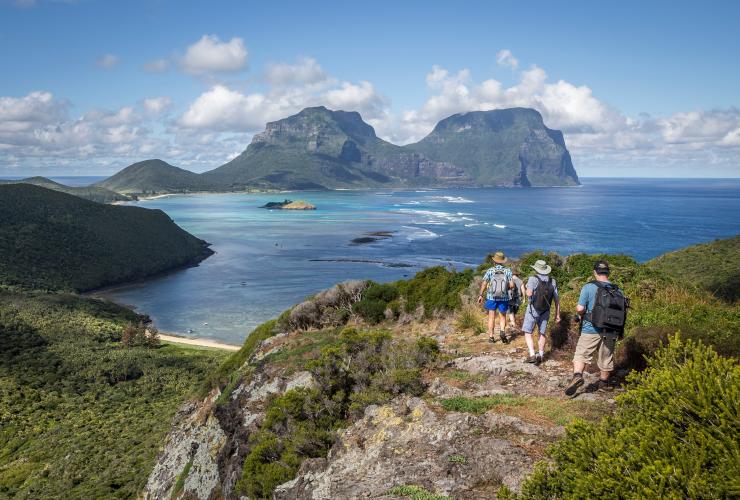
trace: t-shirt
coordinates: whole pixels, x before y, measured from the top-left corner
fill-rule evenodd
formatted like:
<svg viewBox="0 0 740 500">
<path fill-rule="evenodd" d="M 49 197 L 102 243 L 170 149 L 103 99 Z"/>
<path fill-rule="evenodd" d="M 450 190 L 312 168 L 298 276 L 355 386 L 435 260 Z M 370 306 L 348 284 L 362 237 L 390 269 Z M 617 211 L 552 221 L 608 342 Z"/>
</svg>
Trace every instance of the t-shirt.
<svg viewBox="0 0 740 500">
<path fill-rule="evenodd" d="M 512 272 L 510 268 L 498 264 L 493 267 L 488 269 L 483 277 L 484 281 L 488 283 L 486 294 L 487 300 L 491 300 L 508 301 L 510 297 L 510 291 L 508 287 L 508 283 L 512 280 Z M 506 292 L 504 298 L 494 299 L 492 291 L 491 282 L 493 278 L 493 273 L 503 270 L 506 283 L 505 287 Z"/>
<path fill-rule="evenodd" d="M 521 295 L 521 287 L 523 283 L 521 279 L 517 276 L 513 276 L 512 279 L 514 282 L 514 289 L 510 289 L 510 301 L 516 305 L 521 304 L 523 298 Z"/>
<path fill-rule="evenodd" d="M 581 290 L 578 303 L 581 306 L 585 308 L 587 314 L 591 313 L 596 299 L 596 294 L 598 289 L 597 285 L 588 282 Z M 595 328 L 591 322 L 585 319 L 584 316 L 581 332 L 583 333 L 596 334 L 601 333 L 599 329 Z M 609 283 L 608 281 L 604 283 Z"/>
<path fill-rule="evenodd" d="M 542 283 L 546 282 L 549 276 L 548 275 L 538 274 L 539 275 L 529 277 L 527 283 L 526 288 L 534 293 L 535 289 Z M 527 313 L 535 317 L 543 319 L 549 318 L 550 309 L 544 312 L 545 313 L 540 314 L 534 309 L 532 300 L 530 300 L 527 309 Z M 550 280 L 554 289 L 553 300 L 554 302 L 558 302 L 559 298 L 556 280 L 552 278 Z"/>
</svg>

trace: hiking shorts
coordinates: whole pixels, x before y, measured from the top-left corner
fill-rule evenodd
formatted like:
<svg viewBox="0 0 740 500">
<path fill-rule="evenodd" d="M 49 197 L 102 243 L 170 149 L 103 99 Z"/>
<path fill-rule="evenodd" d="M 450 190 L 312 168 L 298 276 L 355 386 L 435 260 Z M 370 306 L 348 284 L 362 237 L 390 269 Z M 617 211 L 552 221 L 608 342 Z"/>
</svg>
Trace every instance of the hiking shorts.
<svg viewBox="0 0 740 500">
<path fill-rule="evenodd" d="M 574 356 L 574 361 L 581 362 L 588 364 L 592 363 L 593 356 L 598 350 L 597 361 L 597 365 L 601 371 L 612 371 L 614 368 L 614 352 L 616 339 L 605 337 L 600 334 L 586 333 L 582 333 L 577 344 Z"/>
<path fill-rule="evenodd" d="M 523 322 L 522 329 L 525 333 L 533 333 L 535 326 L 537 326 L 540 335 L 545 335 L 548 323 L 549 315 L 545 315 L 535 316 L 527 309 Z"/>
<path fill-rule="evenodd" d="M 484 307 L 490 311 L 498 311 L 503 314 L 507 313 L 509 301 L 507 300 L 486 300 Z"/>
</svg>

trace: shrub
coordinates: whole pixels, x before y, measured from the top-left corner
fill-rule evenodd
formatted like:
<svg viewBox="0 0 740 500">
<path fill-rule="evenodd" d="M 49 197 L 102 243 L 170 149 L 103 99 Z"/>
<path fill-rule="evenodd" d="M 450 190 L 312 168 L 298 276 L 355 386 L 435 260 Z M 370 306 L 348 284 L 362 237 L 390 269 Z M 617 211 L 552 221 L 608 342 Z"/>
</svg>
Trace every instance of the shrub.
<svg viewBox="0 0 740 500">
<path fill-rule="evenodd" d="M 707 346 L 675 337 L 668 346 L 657 351 L 644 372 L 632 372 L 628 391 L 618 398 L 618 408 L 615 416 L 605 418 L 597 424 L 577 422 L 569 427 L 565 438 L 552 446 L 549 451 L 551 462 L 541 463 L 522 486 L 521 498 L 609 497 L 614 498 L 725 498 L 738 495 L 737 480 L 740 475 L 740 444 L 737 439 L 738 416 L 740 412 L 740 368 L 734 359 L 722 358 Z"/>
<path fill-rule="evenodd" d="M 425 317 L 430 318 L 436 313 L 440 313 L 457 310 L 461 305 L 460 293 L 468 287 L 473 278 L 473 271 L 470 269 L 460 272 L 453 270 L 448 270 L 441 266 L 437 266 L 423 270 L 415 275 L 412 279 L 398 282 L 397 286 L 401 295 L 405 300 L 405 309 L 408 313 L 415 311 L 418 305 L 423 305 Z"/>
<path fill-rule="evenodd" d="M 375 324 L 379 323 L 385 319 L 385 311 L 387 307 L 387 303 L 380 300 L 364 299 L 353 305 L 353 311 L 360 316 L 369 324 Z"/>
<path fill-rule="evenodd" d="M 480 312 L 480 308 L 473 305 L 469 305 L 463 307 L 458 314 L 456 322 L 456 327 L 460 330 L 472 330 L 475 334 L 483 333 L 486 329 Z"/>
<path fill-rule="evenodd" d="M 306 365 L 316 381 L 315 388 L 294 389 L 272 399 L 266 410 L 266 415 L 259 432 L 250 441 L 241 479 L 237 482 L 237 489 L 253 498 L 269 498 L 276 486 L 293 478 L 304 458 L 325 456 L 334 441 L 334 430 L 346 425 L 354 418 L 360 417 L 367 405 L 384 403 L 402 392 L 420 396 L 423 391 L 420 368 L 435 358 L 439 348 L 433 340 L 420 340 L 413 342 L 394 340 L 389 332 L 381 330 L 361 331 L 354 328 L 346 328 L 341 333 L 338 342 L 323 349 L 319 358 Z"/>
</svg>

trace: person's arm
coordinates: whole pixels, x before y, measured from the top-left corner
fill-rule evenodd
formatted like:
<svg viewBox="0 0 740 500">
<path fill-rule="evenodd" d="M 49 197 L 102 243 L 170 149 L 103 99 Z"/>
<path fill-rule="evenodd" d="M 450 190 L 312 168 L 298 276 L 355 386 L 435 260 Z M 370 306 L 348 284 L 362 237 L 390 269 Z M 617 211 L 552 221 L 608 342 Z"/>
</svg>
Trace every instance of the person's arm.
<svg viewBox="0 0 740 500">
<path fill-rule="evenodd" d="M 584 315 L 585 315 L 588 304 L 588 300 L 587 293 L 585 285 L 581 290 L 578 303 L 576 309 L 576 321 L 582 321 Z"/>
<path fill-rule="evenodd" d="M 560 305 L 559 296 L 557 288 L 557 285 L 555 285 L 554 290 L 555 312 L 555 319 L 557 324 L 561 321 L 560 310 Z"/>
<path fill-rule="evenodd" d="M 523 302 L 528 297 L 526 289 L 523 280 L 520 285 L 520 295 L 523 299 Z"/>
<path fill-rule="evenodd" d="M 488 277 L 488 273 L 485 274 L 479 291 L 479 295 L 477 301 L 480 305 L 483 301 L 483 294 L 488 286 L 488 282 L 487 277 Z"/>
</svg>

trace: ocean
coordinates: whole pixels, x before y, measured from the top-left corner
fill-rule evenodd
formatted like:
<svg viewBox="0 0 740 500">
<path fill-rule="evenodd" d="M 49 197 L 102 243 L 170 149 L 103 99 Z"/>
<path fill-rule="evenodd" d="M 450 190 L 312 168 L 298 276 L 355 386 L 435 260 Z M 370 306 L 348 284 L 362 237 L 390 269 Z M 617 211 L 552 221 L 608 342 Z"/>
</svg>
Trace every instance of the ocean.
<svg viewBox="0 0 740 500">
<path fill-rule="evenodd" d="M 470 189 L 337 191 L 270 194 L 224 194 L 168 196 L 136 203 L 143 207 L 161 209 L 186 230 L 211 243 L 215 254 L 197 266 L 158 278 L 106 291 L 105 295 L 151 316 L 160 330 L 239 344 L 258 325 L 312 294 L 347 279 L 371 279 L 382 282 L 408 277 L 427 266 L 444 265 L 459 269 L 478 265 L 488 252 L 500 250 L 513 257 L 537 249 L 561 253 L 624 253 L 643 261 L 684 246 L 740 233 L 740 180 L 583 179 L 583 186 L 566 188 L 509 189 L 502 188 Z M 307 200 L 318 208 L 314 211 L 283 211 L 258 208 L 268 201 L 280 201 L 285 198 Z"/>
</svg>

